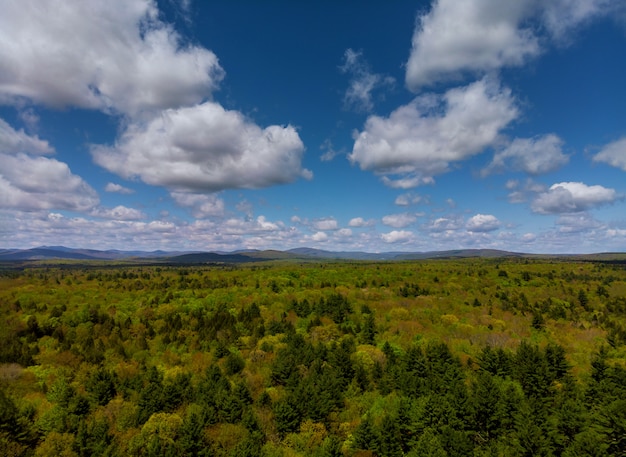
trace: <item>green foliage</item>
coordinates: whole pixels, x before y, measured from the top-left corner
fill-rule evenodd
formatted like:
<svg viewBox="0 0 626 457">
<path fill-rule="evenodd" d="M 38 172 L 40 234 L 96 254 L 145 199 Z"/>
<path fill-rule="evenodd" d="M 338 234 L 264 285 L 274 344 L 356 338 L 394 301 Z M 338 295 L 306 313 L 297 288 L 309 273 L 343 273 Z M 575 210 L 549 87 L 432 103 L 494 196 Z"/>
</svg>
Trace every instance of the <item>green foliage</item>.
<svg viewBox="0 0 626 457">
<path fill-rule="evenodd" d="M 32 266 L 0 276 L 0 314 L 3 320 L 0 338 L 0 455 L 210 455 L 227 456 L 290 455 L 335 456 L 367 455 L 386 456 L 579 456 L 620 455 L 626 454 L 626 271 L 619 265 L 565 262 L 548 259 L 471 259 L 418 262 L 264 264 L 240 266 L 201 266 L 178 268 L 166 266 Z"/>
<path fill-rule="evenodd" d="M 100 368 L 92 374 L 86 385 L 86 389 L 91 395 L 96 404 L 102 406 L 106 405 L 111 400 L 115 397 L 116 393 L 115 379 L 115 375 L 103 368 Z"/>
</svg>

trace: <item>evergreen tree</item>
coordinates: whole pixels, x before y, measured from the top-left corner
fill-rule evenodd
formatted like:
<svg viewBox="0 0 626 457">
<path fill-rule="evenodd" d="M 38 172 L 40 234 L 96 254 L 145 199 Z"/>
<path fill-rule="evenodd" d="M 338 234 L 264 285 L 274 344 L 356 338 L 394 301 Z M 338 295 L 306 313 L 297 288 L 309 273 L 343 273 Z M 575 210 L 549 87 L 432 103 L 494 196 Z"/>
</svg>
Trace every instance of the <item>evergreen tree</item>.
<svg viewBox="0 0 626 457">
<path fill-rule="evenodd" d="M 104 406 L 116 396 L 116 387 L 115 383 L 116 379 L 115 375 L 103 368 L 100 368 L 91 375 L 85 387 L 97 405 Z"/>
<path fill-rule="evenodd" d="M 501 394 L 499 386 L 494 379 L 493 375 L 487 372 L 479 372 L 473 387 L 473 393 L 472 398 L 474 418 L 471 422 L 478 434 L 480 441 L 487 441 L 497 436 L 501 426 L 501 404 L 500 400 Z"/>
<path fill-rule="evenodd" d="M 365 415 L 365 416 L 355 430 L 353 434 L 354 442 L 357 449 L 368 450 L 374 451 L 379 449 L 379 436 L 369 415 Z"/>
<path fill-rule="evenodd" d="M 280 435 L 283 437 L 288 433 L 294 432 L 298 430 L 302 418 L 298 409 L 289 398 L 287 398 L 276 402 L 273 407 L 274 417 L 276 428 Z"/>
<path fill-rule="evenodd" d="M 364 319 L 360 337 L 363 344 L 367 344 L 374 345 L 375 343 L 376 334 L 378 333 L 376 326 L 375 317 L 372 311 L 367 314 L 364 314 Z"/>
<path fill-rule="evenodd" d="M 378 441 L 378 455 L 386 457 L 400 457 L 403 455 L 401 438 L 400 433 L 400 427 L 396 417 L 387 414 L 382 420 L 380 432 L 380 437 Z"/>
</svg>

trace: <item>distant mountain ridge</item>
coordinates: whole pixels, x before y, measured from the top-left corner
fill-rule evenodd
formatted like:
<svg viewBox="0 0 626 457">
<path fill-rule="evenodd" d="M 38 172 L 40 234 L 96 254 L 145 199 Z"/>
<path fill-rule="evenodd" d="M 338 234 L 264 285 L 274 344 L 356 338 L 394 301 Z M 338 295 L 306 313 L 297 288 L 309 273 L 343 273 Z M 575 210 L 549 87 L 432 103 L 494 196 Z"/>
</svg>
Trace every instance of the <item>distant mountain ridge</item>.
<svg viewBox="0 0 626 457">
<path fill-rule="evenodd" d="M 283 251 L 275 250 L 238 250 L 230 252 L 218 251 L 207 252 L 199 251 L 138 251 L 78 249 L 61 246 L 42 246 L 29 249 L 0 249 L 0 261 L 6 262 L 44 260 L 130 260 L 185 264 L 228 263 L 242 263 L 275 260 L 336 260 L 391 261 L 460 258 L 540 257 L 544 256 L 578 258 L 589 260 L 626 260 L 626 253 L 607 253 L 572 255 L 547 255 L 531 254 L 489 249 L 467 249 L 421 252 L 393 252 L 373 253 L 357 251 L 330 251 L 304 247 L 296 248 Z"/>
</svg>

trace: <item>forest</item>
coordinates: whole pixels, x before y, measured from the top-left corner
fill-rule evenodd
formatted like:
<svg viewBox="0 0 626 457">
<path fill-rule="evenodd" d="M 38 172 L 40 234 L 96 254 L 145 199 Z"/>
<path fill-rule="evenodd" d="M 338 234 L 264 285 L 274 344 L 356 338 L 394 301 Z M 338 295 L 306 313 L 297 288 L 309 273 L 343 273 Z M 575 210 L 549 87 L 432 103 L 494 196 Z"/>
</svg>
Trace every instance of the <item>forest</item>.
<svg viewBox="0 0 626 457">
<path fill-rule="evenodd" d="M 626 264 L 551 258 L 472 258 L 413 261 L 277 261 L 256 263 L 176 266 L 97 262 L 35 262 L 0 268 L 0 456 L 306 456 L 351 457 L 622 456 L 626 455 Z"/>
</svg>

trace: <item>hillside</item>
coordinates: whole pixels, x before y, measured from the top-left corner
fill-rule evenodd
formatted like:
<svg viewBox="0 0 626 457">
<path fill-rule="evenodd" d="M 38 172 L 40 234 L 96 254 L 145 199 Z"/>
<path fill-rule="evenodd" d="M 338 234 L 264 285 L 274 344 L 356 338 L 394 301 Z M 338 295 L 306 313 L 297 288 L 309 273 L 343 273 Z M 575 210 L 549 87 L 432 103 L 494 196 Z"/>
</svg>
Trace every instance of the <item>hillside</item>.
<svg viewBox="0 0 626 457">
<path fill-rule="evenodd" d="M 387 261 L 474 258 L 513 258 L 517 257 L 542 258 L 565 258 L 573 260 L 608 261 L 626 261 L 626 253 L 606 253 L 571 255 L 546 254 L 542 255 L 487 249 L 465 249 L 423 252 L 393 252 L 373 253 L 354 251 L 328 251 L 303 247 L 283 251 L 277 250 L 242 250 L 230 252 L 197 252 L 133 251 L 76 249 L 59 246 L 46 246 L 29 249 L 0 249 L 0 262 L 48 260 L 129 260 L 146 263 L 170 262 L 184 264 L 223 263 L 243 263 L 257 261 L 282 260 L 354 260 Z"/>
</svg>

